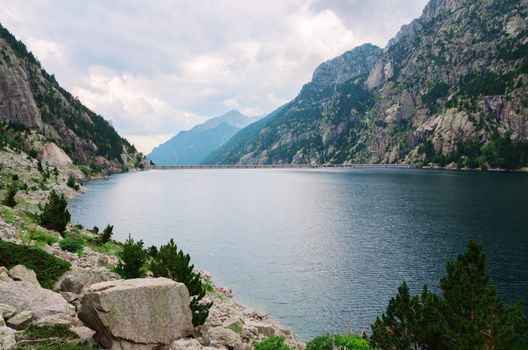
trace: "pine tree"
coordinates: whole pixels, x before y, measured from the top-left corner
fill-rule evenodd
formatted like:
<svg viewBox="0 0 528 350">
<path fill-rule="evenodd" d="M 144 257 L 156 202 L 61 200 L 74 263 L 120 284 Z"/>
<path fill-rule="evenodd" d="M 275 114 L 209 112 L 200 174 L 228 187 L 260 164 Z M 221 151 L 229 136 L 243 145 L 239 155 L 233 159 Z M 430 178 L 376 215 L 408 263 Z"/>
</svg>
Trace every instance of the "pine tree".
<svg viewBox="0 0 528 350">
<path fill-rule="evenodd" d="M 152 259 L 150 263 L 150 269 L 155 277 L 166 277 L 178 282 L 185 284 L 191 297 L 190 307 L 192 312 L 193 320 L 193 325 L 197 326 L 205 323 L 212 303 L 201 303 L 201 299 L 205 296 L 205 290 L 199 274 L 193 271 L 195 266 L 190 263 L 190 255 L 184 254 L 182 250 L 179 251 L 172 238 L 167 245 L 161 246 L 159 250 Z"/>
<path fill-rule="evenodd" d="M 5 197 L 2 203 L 7 206 L 11 207 L 11 208 L 15 207 L 17 203 L 16 202 L 15 197 L 18 191 L 18 187 L 16 182 L 13 182 L 8 189 L 5 195 Z"/>
<path fill-rule="evenodd" d="M 49 229 L 54 230 L 62 234 L 65 232 L 66 227 L 70 220 L 71 216 L 67 208 L 67 200 L 63 194 L 59 194 L 55 191 L 51 191 L 48 202 L 46 203 L 44 207 L 40 206 L 42 212 L 40 215 L 40 224 L 45 227 Z"/>
<path fill-rule="evenodd" d="M 143 247 L 144 243 L 141 239 L 136 243 L 129 234 L 128 239 L 124 243 L 122 249 L 118 254 L 119 261 L 115 270 L 123 279 L 142 278 L 146 276 L 145 266 L 148 256 Z"/>
<path fill-rule="evenodd" d="M 111 238 L 113 233 L 113 225 L 108 224 L 103 231 L 100 237 L 100 243 L 103 244 L 104 244 L 110 241 Z"/>
<path fill-rule="evenodd" d="M 494 286 L 489 284 L 490 276 L 486 269 L 482 246 L 472 240 L 468 246 L 468 251 L 460 256 L 454 261 L 447 264 L 447 275 L 440 280 L 441 297 L 424 288 L 420 296 L 411 296 L 408 287 L 405 283 L 399 288 L 397 296 L 390 300 L 386 313 L 373 324 L 371 340 L 373 345 L 381 349 L 394 350 L 420 349 L 425 350 L 515 350 L 528 349 L 528 322 L 521 303 L 506 307 L 501 300 Z"/>
</svg>

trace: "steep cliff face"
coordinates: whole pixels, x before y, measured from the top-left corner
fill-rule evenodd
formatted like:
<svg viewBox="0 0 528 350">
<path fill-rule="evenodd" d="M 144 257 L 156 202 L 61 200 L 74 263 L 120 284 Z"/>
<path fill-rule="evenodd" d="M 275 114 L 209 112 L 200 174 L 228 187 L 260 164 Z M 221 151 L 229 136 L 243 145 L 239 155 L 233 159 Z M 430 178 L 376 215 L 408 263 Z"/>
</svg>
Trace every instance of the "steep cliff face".
<svg viewBox="0 0 528 350">
<path fill-rule="evenodd" d="M 402 28 L 384 50 L 366 44 L 324 64 L 317 69 L 311 82 L 304 87 L 297 98 L 242 143 L 231 149 L 223 148 L 212 161 L 232 163 L 326 163 L 356 163 L 360 162 L 403 163 L 421 165 L 433 162 L 445 165 L 454 162 L 461 167 L 518 167 L 528 163 L 528 0 L 432 0 L 425 8 L 422 16 Z M 513 157 L 504 162 L 505 153 L 514 153 Z"/>
<path fill-rule="evenodd" d="M 0 25 L 0 122 L 4 123 L 3 134 L 18 140 L 11 144 L 27 152 L 36 152 L 34 142 L 28 142 L 27 137 L 21 138 L 19 133 L 24 132 L 28 135 L 40 135 L 60 146 L 73 160 L 81 164 L 111 164 L 118 166 L 133 162 L 140 162 L 141 157 L 131 145 L 117 133 L 107 121 L 87 108 L 69 93 L 60 87 L 53 75 L 49 75 L 25 46 Z"/>
</svg>

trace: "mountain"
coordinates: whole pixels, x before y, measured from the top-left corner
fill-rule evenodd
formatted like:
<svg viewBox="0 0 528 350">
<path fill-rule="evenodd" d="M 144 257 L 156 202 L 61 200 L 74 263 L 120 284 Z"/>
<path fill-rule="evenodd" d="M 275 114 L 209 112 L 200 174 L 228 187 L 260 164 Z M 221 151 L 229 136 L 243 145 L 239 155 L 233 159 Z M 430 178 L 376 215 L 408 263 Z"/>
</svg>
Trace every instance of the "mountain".
<svg viewBox="0 0 528 350">
<path fill-rule="evenodd" d="M 205 123 L 198 125 L 187 131 L 182 131 L 166 142 L 155 148 L 148 156 L 156 165 L 196 165 L 201 163 L 207 156 L 220 147 L 233 137 L 240 130 L 258 119 L 259 118 L 250 118 L 233 109 L 224 115 L 207 120 Z"/>
<path fill-rule="evenodd" d="M 272 163 L 400 163 L 421 166 L 433 163 L 443 166 L 469 167 L 520 168 L 528 163 L 528 17 L 528 0 L 431 0 L 424 10 L 422 16 L 402 28 L 383 50 L 367 43 L 321 65 L 315 71 L 311 82 L 305 85 L 295 99 L 256 126 L 243 130 L 209 159 L 213 163 L 267 164 Z"/>
<path fill-rule="evenodd" d="M 17 40 L 7 29 L 0 25 L 0 133 L 3 143 L 8 144 L 11 148 L 18 149 L 34 155 L 44 143 L 54 142 L 76 163 L 91 166 L 98 169 L 107 166 L 118 168 L 138 165 L 142 160 L 142 156 L 123 138 L 115 130 L 104 118 L 89 109 L 59 85 L 54 76 L 47 73 L 38 61 L 22 42 Z"/>
</svg>

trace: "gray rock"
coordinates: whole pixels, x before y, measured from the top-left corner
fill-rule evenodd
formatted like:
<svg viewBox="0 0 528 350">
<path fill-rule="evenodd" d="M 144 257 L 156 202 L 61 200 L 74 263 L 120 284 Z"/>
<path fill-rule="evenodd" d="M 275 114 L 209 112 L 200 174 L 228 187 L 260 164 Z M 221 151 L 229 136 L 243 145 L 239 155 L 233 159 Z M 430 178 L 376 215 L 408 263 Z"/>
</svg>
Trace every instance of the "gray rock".
<svg viewBox="0 0 528 350">
<path fill-rule="evenodd" d="M 52 142 L 48 142 L 48 143 L 44 145 L 41 149 L 38 154 L 38 159 L 48 166 L 62 168 L 70 166 L 73 163 L 70 157 L 60 148 L 56 144 Z"/>
<path fill-rule="evenodd" d="M 30 283 L 35 286 L 40 287 L 41 287 L 40 283 L 38 282 L 36 274 L 34 271 L 27 268 L 23 265 L 16 265 L 9 270 L 9 275 L 13 280 L 18 281 L 24 281 Z"/>
<path fill-rule="evenodd" d="M 16 314 L 17 310 L 16 308 L 10 305 L 6 304 L 0 304 L 0 313 L 3 317 L 3 318 L 7 320 L 8 319 Z"/>
<path fill-rule="evenodd" d="M 17 330 L 21 330 L 22 329 L 34 319 L 33 314 L 30 310 L 26 310 L 21 312 L 10 318 L 7 322 L 7 326 L 8 326 Z"/>
<path fill-rule="evenodd" d="M 3 282 L 9 282 L 13 281 L 6 272 L 2 271 L 1 273 L 0 271 L 0 283 Z"/>
<path fill-rule="evenodd" d="M 209 334 L 213 341 L 221 345 L 223 345 L 229 348 L 236 348 L 238 349 L 241 345 L 242 341 L 240 335 L 230 329 L 222 327 L 214 327 L 209 330 Z"/>
<path fill-rule="evenodd" d="M 0 349 L 5 350 L 9 350 L 15 347 L 16 345 L 16 341 L 15 336 L 16 332 L 14 329 L 7 327 L 3 326 L 5 327 L 0 327 Z"/>
<path fill-rule="evenodd" d="M 190 335 L 193 330 L 189 295 L 186 286 L 166 278 L 159 278 L 151 279 L 142 279 L 120 280 L 100 283 L 90 286 L 88 290 L 82 299 L 79 317 L 85 325 L 96 331 L 95 337 L 101 346 L 110 349 L 123 349 L 146 350 L 156 349 L 161 346 L 168 346 L 178 339 Z"/>
<path fill-rule="evenodd" d="M 72 303 L 79 299 L 79 297 L 77 294 L 70 292 L 62 292 L 60 293 L 63 297 L 68 303 Z"/>
<path fill-rule="evenodd" d="M 9 305 L 15 308 L 19 312 L 26 310 L 32 311 L 36 320 L 52 315 L 59 314 L 73 315 L 76 309 L 71 305 L 59 294 L 47 289 L 37 287 L 27 282 L 19 281 L 12 282 L 0 283 L 0 303 Z"/>
<path fill-rule="evenodd" d="M 81 294 L 83 290 L 84 286 L 83 282 L 74 274 L 72 273 L 68 273 L 62 280 L 60 285 L 63 292 L 69 292 L 77 294 Z"/>
</svg>

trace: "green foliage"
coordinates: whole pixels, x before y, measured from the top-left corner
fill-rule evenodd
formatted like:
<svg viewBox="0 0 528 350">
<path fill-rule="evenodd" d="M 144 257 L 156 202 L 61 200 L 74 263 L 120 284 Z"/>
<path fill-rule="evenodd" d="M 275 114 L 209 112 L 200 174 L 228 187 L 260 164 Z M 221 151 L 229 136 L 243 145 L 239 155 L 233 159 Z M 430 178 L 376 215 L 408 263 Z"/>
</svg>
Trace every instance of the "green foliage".
<svg viewBox="0 0 528 350">
<path fill-rule="evenodd" d="M 16 206 L 16 202 L 15 197 L 18 191 L 18 186 L 16 182 L 12 182 L 12 183 L 8 189 L 2 202 L 2 204 L 12 208 Z"/>
<path fill-rule="evenodd" d="M 428 90 L 422 97 L 422 99 L 425 104 L 433 113 L 436 112 L 438 105 L 437 100 L 445 98 L 449 91 L 449 85 L 443 82 L 437 82 L 428 89 Z"/>
<path fill-rule="evenodd" d="M 113 232 L 113 225 L 107 225 L 103 231 L 101 235 L 99 240 L 99 244 L 104 244 L 109 242 L 112 236 Z"/>
<path fill-rule="evenodd" d="M 528 322 L 521 303 L 511 306 L 505 306 L 497 293 L 495 286 L 489 285 L 489 275 L 485 267 L 485 257 L 481 245 L 471 241 L 468 246 L 468 251 L 446 265 L 447 275 L 440 280 L 442 295 L 438 296 L 424 288 L 421 296 L 411 296 L 408 288 L 405 283 L 399 288 L 397 296 L 392 298 L 385 314 L 376 320 L 372 327 L 371 343 L 382 349 L 406 350 L 410 349 L 473 350 L 487 349 L 506 350 L 519 350 L 528 348 Z"/>
<path fill-rule="evenodd" d="M 144 242 L 140 240 L 136 243 L 129 234 L 129 238 L 124 243 L 122 249 L 118 254 L 119 261 L 115 271 L 117 273 L 124 279 L 141 278 L 146 276 L 145 266 L 148 256 L 143 246 Z"/>
<path fill-rule="evenodd" d="M 47 253 L 40 249 L 35 247 L 20 246 L 9 242 L 0 241 L 0 266 L 4 266 L 10 268 L 16 265 L 21 264 L 34 271 L 42 287 L 51 289 L 58 278 L 63 274 L 70 269 L 70 263 Z"/>
<path fill-rule="evenodd" d="M 67 186 L 77 191 L 81 188 L 80 187 L 74 175 L 72 174 L 71 173 L 68 177 L 67 182 Z"/>
<path fill-rule="evenodd" d="M 528 142 L 516 141 L 512 140 L 509 134 L 502 136 L 495 135 L 490 142 L 481 148 L 481 154 L 478 159 L 479 163 L 482 165 L 486 163 L 490 164 L 492 168 L 513 169 L 517 169 L 524 165 L 528 164 Z"/>
<path fill-rule="evenodd" d="M 461 91 L 466 95 L 470 97 L 486 96 L 497 95 L 503 95 L 505 92 L 507 86 L 506 83 L 501 75 L 495 72 L 483 72 L 477 75 L 470 75 L 466 77 L 462 83 L 461 87 Z"/>
<path fill-rule="evenodd" d="M 80 253 L 84 250 L 84 245 L 82 241 L 74 238 L 66 237 L 59 242 L 59 245 L 62 250 L 67 251 L 73 253 Z"/>
<path fill-rule="evenodd" d="M 315 338 L 306 344 L 306 350 L 332 350 L 336 349 L 349 350 L 370 350 L 371 348 L 368 341 L 356 335 L 323 335 Z"/>
<path fill-rule="evenodd" d="M 44 206 L 39 208 L 43 211 L 40 215 L 40 224 L 45 227 L 49 229 L 54 230 L 62 234 L 65 232 L 66 227 L 69 222 L 71 217 L 69 212 L 67 208 L 67 200 L 63 194 L 59 194 L 55 191 L 51 191 L 48 202 Z"/>
<path fill-rule="evenodd" d="M 34 230 L 29 231 L 28 238 L 32 240 L 50 245 L 58 241 L 58 238 L 52 235 L 42 231 L 37 228 L 32 229 Z"/>
<path fill-rule="evenodd" d="M 271 336 L 261 341 L 257 342 L 254 343 L 254 349 L 257 350 L 293 350 L 293 348 L 289 346 L 285 343 L 285 338 L 280 336 Z"/>
<path fill-rule="evenodd" d="M 177 282 L 184 283 L 188 289 L 191 300 L 190 306 L 193 316 L 192 322 L 194 326 L 202 325 L 206 320 L 209 313 L 209 308 L 213 305 L 210 303 L 204 304 L 200 302 L 205 295 L 205 289 L 199 274 L 193 271 L 194 265 L 190 264 L 190 256 L 177 248 L 172 238 L 167 245 L 161 246 L 158 253 L 152 259 L 150 263 L 150 269 L 155 277 L 167 277 Z"/>
<path fill-rule="evenodd" d="M 16 335 L 18 345 L 13 349 L 18 350 L 89 350 L 96 349 L 89 345 L 79 344 L 78 342 L 79 336 L 75 333 L 69 330 L 68 326 L 60 324 L 46 325 L 39 325 L 35 323 L 31 323 L 21 332 Z"/>
</svg>

